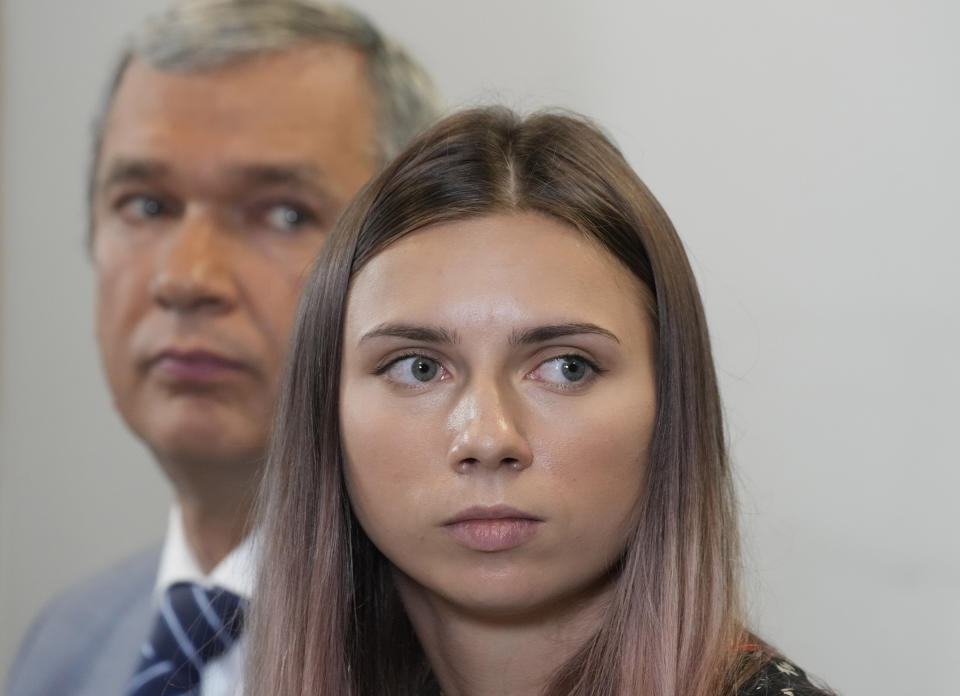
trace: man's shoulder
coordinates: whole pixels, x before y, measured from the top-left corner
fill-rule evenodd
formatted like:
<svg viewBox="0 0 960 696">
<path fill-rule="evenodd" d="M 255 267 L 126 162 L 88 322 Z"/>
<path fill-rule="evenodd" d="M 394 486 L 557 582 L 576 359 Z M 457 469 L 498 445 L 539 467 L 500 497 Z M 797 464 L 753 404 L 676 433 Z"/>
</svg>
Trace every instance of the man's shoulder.
<svg viewBox="0 0 960 696">
<path fill-rule="evenodd" d="M 106 606 L 123 606 L 153 590 L 158 570 L 161 546 L 155 545 L 123 559 L 89 577 L 74 584 L 62 592 L 49 603 L 40 615 L 66 615 L 100 613 Z"/>
<path fill-rule="evenodd" d="M 70 587 L 49 602 L 33 622 L 23 640 L 10 672 L 7 687 L 9 696 L 86 693 L 79 688 L 65 687 L 67 683 L 77 685 L 105 670 L 108 662 L 120 662 L 124 674 L 130 670 L 140 641 L 146 633 L 150 618 L 150 601 L 159 563 L 160 549 L 159 544 L 133 555 Z M 114 655 L 117 650 L 131 654 Z"/>
</svg>

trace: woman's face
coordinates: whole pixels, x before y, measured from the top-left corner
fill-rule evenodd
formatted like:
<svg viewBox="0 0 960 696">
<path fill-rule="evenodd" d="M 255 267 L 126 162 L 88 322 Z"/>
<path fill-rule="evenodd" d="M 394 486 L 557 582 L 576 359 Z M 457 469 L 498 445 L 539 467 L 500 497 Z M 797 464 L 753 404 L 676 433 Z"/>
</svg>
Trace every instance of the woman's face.
<svg viewBox="0 0 960 696">
<path fill-rule="evenodd" d="M 535 611 L 559 600 L 576 600 L 606 588 L 609 567 L 624 549 L 640 485 L 655 414 L 654 338 L 641 284 L 607 252 L 568 225 L 535 213 L 485 216 L 431 227 L 403 238 L 372 259 L 355 277 L 349 294 L 342 359 L 341 422 L 347 486 L 352 506 L 367 535 L 396 568 L 401 588 L 475 612 L 507 616 Z"/>
</svg>

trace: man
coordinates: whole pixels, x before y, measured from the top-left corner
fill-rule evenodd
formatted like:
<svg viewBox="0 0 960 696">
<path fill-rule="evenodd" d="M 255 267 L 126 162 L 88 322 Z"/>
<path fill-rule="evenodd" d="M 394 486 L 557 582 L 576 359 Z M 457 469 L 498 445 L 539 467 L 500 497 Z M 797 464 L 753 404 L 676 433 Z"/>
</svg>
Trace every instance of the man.
<svg viewBox="0 0 960 696">
<path fill-rule="evenodd" d="M 118 412 L 150 449 L 174 487 L 175 500 L 163 549 L 152 549 L 71 590 L 45 610 L 25 639 L 8 681 L 8 696 L 52 696 L 162 693 L 170 679 L 153 638 L 162 627 L 178 640 L 179 609 L 170 604 L 171 591 L 187 587 L 212 626 L 225 617 L 213 615 L 207 587 L 217 599 L 249 597 L 251 581 L 248 523 L 302 281 L 339 212 L 376 169 L 436 116 L 435 99 L 427 77 L 401 50 L 384 41 L 365 19 L 345 9 L 308 4 L 308 0 L 185 0 L 143 28 L 122 60 L 99 122 L 90 181 L 91 249 L 97 281 L 97 332 L 103 363 Z M 233 693 L 239 681 L 241 652 L 226 639 L 219 655 L 185 654 L 205 696 Z"/>
</svg>

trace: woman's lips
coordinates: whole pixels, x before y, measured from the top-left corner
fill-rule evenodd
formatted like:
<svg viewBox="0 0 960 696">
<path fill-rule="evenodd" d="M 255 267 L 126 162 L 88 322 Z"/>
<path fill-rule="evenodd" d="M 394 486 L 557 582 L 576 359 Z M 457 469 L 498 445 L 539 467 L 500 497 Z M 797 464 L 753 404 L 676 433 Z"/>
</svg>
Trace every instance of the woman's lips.
<svg viewBox="0 0 960 696">
<path fill-rule="evenodd" d="M 465 546 L 475 551 L 488 552 L 504 551 L 518 547 L 534 536 L 544 520 L 518 510 L 502 506 L 476 507 L 463 511 L 444 523 L 444 527 L 453 538 Z"/>
<path fill-rule="evenodd" d="M 151 362 L 151 367 L 165 380 L 182 383 L 206 383 L 215 382 L 231 376 L 245 369 L 243 364 L 210 352 L 201 350 L 181 351 L 169 350 L 159 353 Z"/>
</svg>

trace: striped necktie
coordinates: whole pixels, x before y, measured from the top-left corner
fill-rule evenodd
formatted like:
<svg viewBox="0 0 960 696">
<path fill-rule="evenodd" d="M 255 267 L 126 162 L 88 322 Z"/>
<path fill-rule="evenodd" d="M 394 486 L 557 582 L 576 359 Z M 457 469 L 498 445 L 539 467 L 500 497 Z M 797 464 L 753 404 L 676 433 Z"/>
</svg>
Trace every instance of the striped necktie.
<svg viewBox="0 0 960 696">
<path fill-rule="evenodd" d="M 208 590 L 192 583 L 183 582 L 171 585 L 165 593 L 151 636 L 141 649 L 141 662 L 127 686 L 126 696 L 179 696 L 198 693 L 202 670 L 207 662 L 229 650 L 239 635 L 242 627 L 243 600 L 228 591 L 218 588 Z"/>
</svg>

